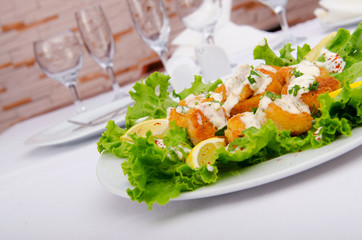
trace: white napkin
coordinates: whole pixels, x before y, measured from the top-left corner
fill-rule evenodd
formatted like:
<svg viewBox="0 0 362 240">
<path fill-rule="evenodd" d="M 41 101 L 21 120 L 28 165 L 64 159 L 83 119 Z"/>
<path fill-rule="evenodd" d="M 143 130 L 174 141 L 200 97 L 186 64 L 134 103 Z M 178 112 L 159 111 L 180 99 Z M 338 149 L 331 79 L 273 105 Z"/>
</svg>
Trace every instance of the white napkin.
<svg viewBox="0 0 362 240">
<path fill-rule="evenodd" d="M 317 8 L 314 13 L 322 23 L 327 24 L 339 23 L 343 24 L 343 22 L 350 20 L 355 20 L 357 21 L 362 19 L 362 1 L 360 0 L 320 0 L 319 3 L 322 8 Z"/>
<path fill-rule="evenodd" d="M 274 38 L 276 34 L 256 29 L 250 26 L 244 25 L 237 25 L 231 22 L 228 22 L 222 27 L 216 30 L 214 35 L 215 43 L 218 46 L 222 47 L 226 51 L 227 55 L 231 55 L 236 53 L 241 52 L 247 49 L 252 49 L 263 39 L 267 37 L 268 41 Z M 189 29 L 186 29 L 177 36 L 171 43 L 179 47 L 174 51 L 173 56 L 185 56 L 190 57 L 194 59 L 194 51 L 195 47 L 200 46 L 203 42 L 202 36 L 200 33 L 193 31 Z"/>
</svg>

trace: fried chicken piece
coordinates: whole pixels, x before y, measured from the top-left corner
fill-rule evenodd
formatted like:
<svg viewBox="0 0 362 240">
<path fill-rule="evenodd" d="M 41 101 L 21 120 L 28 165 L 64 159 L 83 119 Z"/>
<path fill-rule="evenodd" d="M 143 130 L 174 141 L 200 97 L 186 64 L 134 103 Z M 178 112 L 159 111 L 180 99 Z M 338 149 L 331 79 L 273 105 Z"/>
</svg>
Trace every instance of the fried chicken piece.
<svg viewBox="0 0 362 240">
<path fill-rule="evenodd" d="M 234 116 L 228 120 L 227 128 L 225 131 L 225 135 L 227 138 L 229 143 L 236 139 L 237 138 L 242 137 L 242 132 L 246 129 L 251 127 L 255 127 L 260 128 L 260 125 L 253 112 L 246 112 L 244 113 L 238 114 Z"/>
<path fill-rule="evenodd" d="M 265 92 L 269 91 L 274 93 L 277 95 L 281 94 L 282 88 L 283 88 L 279 82 L 275 79 L 273 79 L 271 83 L 267 86 L 266 90 L 262 93 L 251 97 L 239 102 L 231 109 L 230 114 L 232 116 L 239 113 L 248 112 L 252 111 L 253 108 L 257 108 L 259 104 L 259 100 L 261 96 L 265 94 Z"/>
<path fill-rule="evenodd" d="M 341 86 L 340 82 L 335 78 L 325 74 L 325 72 L 322 72 L 322 76 L 318 77 L 317 76 L 315 80 L 318 82 L 318 89 L 316 90 L 312 90 L 308 92 L 301 95 L 301 100 L 309 107 L 311 112 L 312 111 L 320 107 L 320 102 L 318 101 L 318 97 L 320 94 L 324 94 L 326 91 L 331 92 L 336 90 L 340 88 Z M 289 83 L 283 87 L 281 94 L 288 94 L 288 89 Z"/>
<path fill-rule="evenodd" d="M 287 102 L 287 95 L 282 95 L 282 99 L 277 99 L 275 102 L 271 102 L 265 110 L 265 115 L 264 124 L 269 118 L 276 125 L 278 129 L 283 130 L 290 130 L 291 135 L 296 136 L 294 135 L 299 135 L 308 131 L 312 126 L 312 121 L 313 119 L 309 113 L 304 111 L 300 111 L 296 113 L 293 113 L 290 111 L 283 110 L 278 104 L 277 106 L 277 101 L 279 100 L 285 103 Z M 290 102 L 291 106 L 289 107 L 298 109 L 298 103 L 294 102 Z"/>
</svg>

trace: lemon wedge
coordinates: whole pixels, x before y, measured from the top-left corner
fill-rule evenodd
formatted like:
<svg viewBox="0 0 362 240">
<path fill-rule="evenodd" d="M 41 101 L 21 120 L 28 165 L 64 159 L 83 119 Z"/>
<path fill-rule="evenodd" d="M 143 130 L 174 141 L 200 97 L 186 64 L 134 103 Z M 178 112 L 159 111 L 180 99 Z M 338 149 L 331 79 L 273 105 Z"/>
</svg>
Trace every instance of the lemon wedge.
<svg viewBox="0 0 362 240">
<path fill-rule="evenodd" d="M 335 97 L 339 94 L 342 89 L 340 89 L 342 88 L 338 89 L 330 93 L 329 92 L 330 97 L 334 98 Z M 359 82 L 355 82 L 349 85 L 351 88 L 355 88 L 362 85 L 362 81 L 357 81 Z"/>
<path fill-rule="evenodd" d="M 135 133 L 139 136 L 145 137 L 147 132 L 150 131 L 152 132 L 152 136 L 159 139 L 163 138 L 169 128 L 169 121 L 166 119 L 154 119 L 150 120 L 147 120 L 137 124 L 131 127 L 125 134 L 120 137 L 120 140 L 133 141 L 130 137 L 130 135 Z"/>
<path fill-rule="evenodd" d="M 225 142 L 224 138 L 214 137 L 205 140 L 197 144 L 190 152 L 186 160 L 186 163 L 193 169 L 197 169 L 201 167 L 203 165 L 209 165 L 213 164 L 215 152 L 219 148 L 226 145 Z"/>
<path fill-rule="evenodd" d="M 336 32 L 332 32 L 321 40 L 310 52 L 306 54 L 305 59 L 310 62 L 314 62 L 318 59 L 323 48 L 330 42 L 332 38 L 334 38 L 337 33 Z"/>
</svg>

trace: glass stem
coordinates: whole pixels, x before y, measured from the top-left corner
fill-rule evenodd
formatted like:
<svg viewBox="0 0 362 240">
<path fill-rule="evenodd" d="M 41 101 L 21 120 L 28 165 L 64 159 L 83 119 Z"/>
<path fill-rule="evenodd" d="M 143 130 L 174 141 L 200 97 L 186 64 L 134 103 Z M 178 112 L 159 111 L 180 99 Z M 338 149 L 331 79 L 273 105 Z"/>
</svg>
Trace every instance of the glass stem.
<svg viewBox="0 0 362 240">
<path fill-rule="evenodd" d="M 162 48 L 158 51 L 157 52 L 158 56 L 159 54 L 159 58 L 160 58 L 163 65 L 166 73 L 167 73 L 166 64 L 167 66 L 168 56 L 168 51 L 166 47 L 163 48 Z"/>
<path fill-rule="evenodd" d="M 112 64 L 110 64 L 106 66 L 105 70 L 112 82 L 112 86 L 114 94 L 116 99 L 122 97 L 123 95 L 121 91 L 118 83 L 116 79 L 116 78 Z"/>
<path fill-rule="evenodd" d="M 291 36 L 291 34 L 289 30 L 289 27 L 286 16 L 286 10 L 284 6 L 276 6 L 278 7 L 274 8 L 274 11 L 276 14 L 280 23 L 281 28 L 284 35 L 287 38 Z"/>
<path fill-rule="evenodd" d="M 204 33 L 203 31 L 204 38 L 207 44 L 214 45 L 215 45 L 215 43 L 212 32 L 205 31 Z"/>
<path fill-rule="evenodd" d="M 72 82 L 67 85 L 68 88 L 72 96 L 74 104 L 75 104 L 77 112 L 81 112 L 85 111 L 85 107 L 82 104 L 80 100 L 78 92 L 76 86 L 75 81 L 74 79 L 74 83 Z"/>
</svg>

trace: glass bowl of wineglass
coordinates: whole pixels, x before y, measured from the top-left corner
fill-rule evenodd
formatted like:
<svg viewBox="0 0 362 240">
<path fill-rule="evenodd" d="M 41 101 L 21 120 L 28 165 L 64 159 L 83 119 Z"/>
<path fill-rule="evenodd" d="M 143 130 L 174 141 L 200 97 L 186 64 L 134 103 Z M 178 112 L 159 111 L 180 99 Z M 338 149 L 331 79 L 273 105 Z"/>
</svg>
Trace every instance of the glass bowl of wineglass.
<svg viewBox="0 0 362 240">
<path fill-rule="evenodd" d="M 125 92 L 121 91 L 114 72 L 113 61 L 115 49 L 115 45 L 112 32 L 110 26 L 104 13 L 100 5 L 93 5 L 87 7 L 82 10 L 75 13 L 76 21 L 84 44 L 87 51 L 90 55 L 104 70 L 108 75 L 112 82 L 112 86 L 114 93 L 116 99 L 129 95 Z"/>
<path fill-rule="evenodd" d="M 162 0 L 127 0 L 129 11 L 132 18 L 133 23 L 136 30 L 139 35 L 147 45 L 157 53 L 165 69 L 168 58 L 168 41 L 170 33 L 170 22 L 163 3 Z"/>
<path fill-rule="evenodd" d="M 258 0 L 258 1 L 272 9 L 275 14 L 276 14 L 281 27 L 283 36 L 281 40 L 272 47 L 275 49 L 280 49 L 286 43 L 297 44 L 307 39 L 304 37 L 297 37 L 292 34 L 289 28 L 289 27 L 286 15 L 286 7 L 288 0 Z"/>
<path fill-rule="evenodd" d="M 41 70 L 49 77 L 65 85 L 69 90 L 72 96 L 73 100 L 78 112 L 84 111 L 85 107 L 81 103 L 76 85 L 76 80 L 82 64 L 83 56 L 82 48 L 78 40 L 72 31 L 65 31 L 47 39 L 35 41 L 33 45 L 36 60 L 39 65 Z"/>
<path fill-rule="evenodd" d="M 186 27 L 192 30 L 199 32 L 203 35 L 204 41 L 209 44 L 213 44 L 215 43 L 213 35 L 215 27 L 222 13 L 222 0 L 175 0 L 176 9 L 181 20 Z"/>
</svg>

